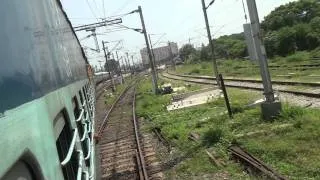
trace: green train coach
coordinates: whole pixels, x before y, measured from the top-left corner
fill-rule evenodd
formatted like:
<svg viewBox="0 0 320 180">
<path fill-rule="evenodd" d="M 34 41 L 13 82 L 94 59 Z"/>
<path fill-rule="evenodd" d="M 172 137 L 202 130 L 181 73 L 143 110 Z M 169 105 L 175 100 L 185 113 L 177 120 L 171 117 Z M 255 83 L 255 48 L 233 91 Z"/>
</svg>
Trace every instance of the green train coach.
<svg viewBox="0 0 320 180">
<path fill-rule="evenodd" d="M 24 180 L 43 179 L 47 180 L 76 179 L 96 179 L 95 166 L 95 145 L 93 136 L 94 132 L 95 106 L 94 87 L 95 83 L 91 79 L 90 67 L 71 24 L 66 15 L 59 0 L 1 0 L 0 5 L 0 126 L 1 137 L 0 142 L 0 153 L 2 157 L 0 161 L 0 180 Z"/>
</svg>

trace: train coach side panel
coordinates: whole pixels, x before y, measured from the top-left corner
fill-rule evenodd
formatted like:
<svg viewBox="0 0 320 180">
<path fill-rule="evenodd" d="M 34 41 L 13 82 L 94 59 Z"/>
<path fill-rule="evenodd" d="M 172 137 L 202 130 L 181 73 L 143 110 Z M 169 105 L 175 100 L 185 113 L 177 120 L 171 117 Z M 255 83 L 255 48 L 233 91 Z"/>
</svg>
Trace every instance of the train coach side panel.
<svg viewBox="0 0 320 180">
<path fill-rule="evenodd" d="M 60 2 L 56 0 L 2 0 L 0 3 L 0 21 L 1 25 L 0 32 L 0 115 L 7 110 L 12 109 L 20 105 L 40 97 L 59 88 L 79 80 L 87 78 L 86 69 L 86 60 L 80 45 L 76 36 L 72 30 L 71 25 L 63 11 Z"/>
</svg>

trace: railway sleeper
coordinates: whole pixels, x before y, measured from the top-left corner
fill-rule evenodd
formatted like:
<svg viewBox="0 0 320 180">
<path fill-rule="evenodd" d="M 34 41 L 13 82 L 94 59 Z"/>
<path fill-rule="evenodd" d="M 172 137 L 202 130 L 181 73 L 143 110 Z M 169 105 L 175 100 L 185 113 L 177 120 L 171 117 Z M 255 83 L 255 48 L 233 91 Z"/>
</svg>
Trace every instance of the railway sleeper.
<svg viewBox="0 0 320 180">
<path fill-rule="evenodd" d="M 136 164 L 134 160 L 132 158 L 131 163 L 125 164 L 110 164 L 101 166 L 103 169 L 103 174 L 110 174 L 110 175 L 114 173 L 119 173 L 129 171 L 136 171 Z"/>
<path fill-rule="evenodd" d="M 104 180 L 109 180 L 113 179 L 122 180 L 130 180 L 128 179 L 136 180 L 138 176 L 137 177 L 137 173 L 134 169 L 134 171 L 129 171 L 117 172 L 105 174 L 102 175 L 101 179 Z"/>
<path fill-rule="evenodd" d="M 117 155 L 111 156 L 107 158 L 105 158 L 101 160 L 102 164 L 111 163 L 115 161 L 120 162 L 132 161 L 130 159 L 132 158 L 132 154 L 130 155 Z"/>
<path fill-rule="evenodd" d="M 130 149 L 134 148 L 137 146 L 133 143 L 127 142 L 128 143 L 123 143 L 119 144 L 121 143 L 118 144 L 106 145 L 101 146 L 100 150 L 103 152 L 111 151 L 115 150 Z"/>
<path fill-rule="evenodd" d="M 119 156 L 125 155 L 123 154 L 127 154 L 129 155 L 134 154 L 134 151 L 132 149 L 129 149 L 121 151 L 116 151 L 110 152 L 107 154 L 103 153 L 99 153 L 101 154 L 101 158 L 103 159 L 107 159 L 109 157 L 116 156 L 120 157 Z"/>
</svg>

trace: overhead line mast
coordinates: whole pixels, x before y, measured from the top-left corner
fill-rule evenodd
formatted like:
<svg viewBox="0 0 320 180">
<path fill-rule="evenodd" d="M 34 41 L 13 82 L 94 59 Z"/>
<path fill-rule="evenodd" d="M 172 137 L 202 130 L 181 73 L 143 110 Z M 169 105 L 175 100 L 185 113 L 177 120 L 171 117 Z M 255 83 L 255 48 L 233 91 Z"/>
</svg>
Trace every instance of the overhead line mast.
<svg viewBox="0 0 320 180">
<path fill-rule="evenodd" d="M 105 20 L 101 22 L 88 24 L 79 26 L 73 27 L 74 31 L 91 31 L 93 37 L 95 42 L 96 47 L 95 51 L 100 52 L 99 44 L 97 39 L 96 28 L 117 24 L 123 23 L 121 18 L 115 18 L 117 19 Z"/>
<path fill-rule="evenodd" d="M 212 0 L 207 7 L 205 4 L 205 0 L 201 0 L 202 4 L 202 7 L 205 21 L 207 32 L 208 39 L 209 41 L 209 45 L 211 50 L 211 54 L 213 62 L 214 73 L 217 83 L 217 84 L 220 88 L 220 83 L 218 74 L 219 74 L 218 70 L 217 65 L 215 54 L 214 48 L 213 41 L 210 30 L 209 22 L 207 14 L 207 10 L 215 1 L 216 0 Z"/>
</svg>

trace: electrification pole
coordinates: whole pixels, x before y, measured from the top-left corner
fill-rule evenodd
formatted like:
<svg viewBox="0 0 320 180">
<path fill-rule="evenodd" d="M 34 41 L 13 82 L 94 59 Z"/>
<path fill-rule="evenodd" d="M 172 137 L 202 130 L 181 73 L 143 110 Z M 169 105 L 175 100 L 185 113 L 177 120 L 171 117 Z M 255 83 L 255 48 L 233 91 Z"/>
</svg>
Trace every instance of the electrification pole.
<svg viewBox="0 0 320 180">
<path fill-rule="evenodd" d="M 152 54 L 153 60 L 155 64 L 156 67 L 156 61 L 154 52 L 152 43 L 151 36 L 149 33 L 148 35 L 150 43 L 151 52 Z"/>
<path fill-rule="evenodd" d="M 215 0 L 212 1 L 209 5 L 209 6 L 206 6 L 205 4 L 205 0 L 201 0 L 202 2 L 202 6 L 205 22 L 207 31 L 208 41 L 209 39 L 209 44 L 211 51 L 211 53 L 213 61 L 214 74 L 217 82 L 217 84 L 220 88 L 221 87 L 220 84 L 219 77 L 218 73 L 219 74 L 218 70 L 217 65 L 214 49 L 213 40 L 211 34 L 208 18 L 207 13 L 207 8 L 211 5 L 213 4 Z"/>
<path fill-rule="evenodd" d="M 105 44 L 107 42 L 102 41 L 103 48 L 104 54 L 106 61 L 106 65 L 108 68 L 107 67 L 108 71 L 109 77 L 111 81 L 113 89 L 112 87 L 112 91 L 115 91 L 115 86 L 112 75 L 111 76 L 110 68 L 108 64 L 108 57 L 107 56 Z"/>
<path fill-rule="evenodd" d="M 127 73 L 127 63 L 124 56 L 121 57 L 121 58 L 123 62 L 124 68 L 125 73 Z"/>
<path fill-rule="evenodd" d="M 133 72 L 135 69 L 135 63 L 134 65 L 133 55 L 131 55 L 131 59 L 133 68 Z"/>
<path fill-rule="evenodd" d="M 260 66 L 260 71 L 263 83 L 264 91 L 266 102 L 262 104 L 262 110 L 263 118 L 266 119 L 270 119 L 276 116 L 280 113 L 281 109 L 281 103 L 275 101 L 274 93 L 273 91 L 271 79 L 268 67 L 267 57 L 265 48 L 263 43 L 262 38 L 260 27 L 260 25 L 257 8 L 255 0 L 247 0 L 247 4 L 251 23 L 251 26 L 252 36 L 255 48 Z"/>
<path fill-rule="evenodd" d="M 121 80 L 121 84 L 125 83 L 124 82 L 124 80 L 121 68 L 120 61 L 118 54 L 118 51 L 116 51 L 116 56 L 118 64 L 118 67 L 120 72 Z"/>
<path fill-rule="evenodd" d="M 176 70 L 176 66 L 173 56 L 173 54 L 170 42 L 168 42 L 170 56 L 173 66 L 174 72 Z"/>
<path fill-rule="evenodd" d="M 130 64 L 130 59 L 129 58 L 128 51 L 126 54 L 127 58 L 127 62 L 129 66 L 130 71 L 132 74 L 132 68 Z"/>
<path fill-rule="evenodd" d="M 145 26 L 142 10 L 141 6 L 138 6 L 138 9 L 141 21 L 142 27 L 142 31 L 144 35 L 146 44 L 146 46 L 149 58 L 152 74 L 153 91 L 156 95 L 158 91 L 158 89 L 157 80 L 155 66 L 154 61 L 153 61 L 151 52 L 148 40 L 147 33 Z"/>
</svg>

